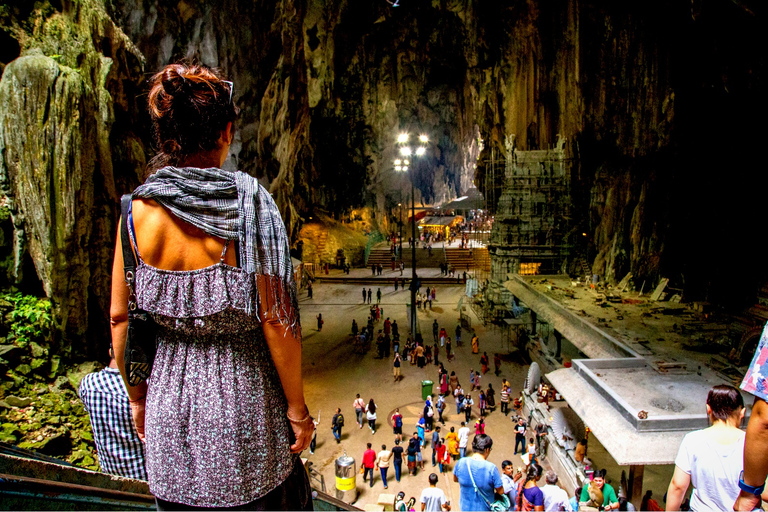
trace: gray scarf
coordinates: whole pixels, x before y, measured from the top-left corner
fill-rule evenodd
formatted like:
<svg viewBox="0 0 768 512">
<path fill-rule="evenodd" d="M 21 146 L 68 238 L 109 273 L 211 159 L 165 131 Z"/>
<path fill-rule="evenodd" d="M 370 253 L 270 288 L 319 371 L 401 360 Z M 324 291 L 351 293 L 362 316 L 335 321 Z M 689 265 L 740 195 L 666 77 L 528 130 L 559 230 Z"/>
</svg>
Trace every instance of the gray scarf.
<svg viewBox="0 0 768 512">
<path fill-rule="evenodd" d="M 281 216 L 270 194 L 252 177 L 240 171 L 232 172 L 214 168 L 177 168 L 168 166 L 158 170 L 133 192 L 133 197 L 153 199 L 181 219 L 201 229 L 209 235 L 239 242 L 240 265 L 245 273 L 246 313 L 259 312 L 258 306 L 265 300 L 264 308 L 267 312 L 276 314 L 279 320 L 297 336 L 299 320 L 296 286 L 289 249 L 289 241 Z M 256 279 L 261 275 L 268 279 L 268 297 L 259 297 Z"/>
</svg>

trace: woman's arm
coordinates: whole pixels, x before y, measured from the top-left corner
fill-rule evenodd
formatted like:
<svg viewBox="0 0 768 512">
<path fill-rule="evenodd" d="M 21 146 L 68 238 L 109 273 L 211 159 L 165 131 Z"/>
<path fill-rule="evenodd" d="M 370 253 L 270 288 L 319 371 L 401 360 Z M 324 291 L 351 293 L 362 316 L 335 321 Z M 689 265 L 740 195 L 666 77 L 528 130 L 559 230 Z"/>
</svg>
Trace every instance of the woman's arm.
<svg viewBox="0 0 768 512">
<path fill-rule="evenodd" d="M 667 492 L 666 511 L 679 511 L 680 507 L 691 481 L 691 476 L 676 466 Z"/>
<path fill-rule="evenodd" d="M 129 397 L 134 421 L 139 438 L 144 441 L 144 400 L 147 389 L 146 381 L 136 386 L 129 386 L 124 361 L 128 321 L 128 307 L 129 289 L 125 281 L 121 236 L 121 230 L 118 226 L 112 276 L 110 319 L 113 352 L 116 362 L 124 381 Z M 122 221 L 120 217 L 119 227 Z"/>
<path fill-rule="evenodd" d="M 301 340 L 293 335 L 292 331 L 276 318 L 274 314 L 262 308 L 261 315 L 263 332 L 274 364 L 277 370 L 288 404 L 287 414 L 297 441 L 291 446 L 291 453 L 298 453 L 307 448 L 311 440 L 313 429 L 313 424 L 304 400 L 301 360 Z M 260 276 L 258 281 L 259 293 L 262 298 L 270 296 L 267 287 L 271 285 L 266 277 Z M 262 304 L 266 305 L 268 301 L 262 300 Z"/>
<path fill-rule="evenodd" d="M 768 472 L 768 433 L 768 403 L 760 398 L 756 398 L 752 410 L 746 433 L 743 461 L 744 469 L 743 479 L 747 485 L 758 486 L 765 483 Z M 739 495 L 734 505 L 734 510 L 752 510 L 761 506 L 761 499 L 765 499 L 768 490 L 762 496 L 756 496 L 741 490 Z"/>
</svg>

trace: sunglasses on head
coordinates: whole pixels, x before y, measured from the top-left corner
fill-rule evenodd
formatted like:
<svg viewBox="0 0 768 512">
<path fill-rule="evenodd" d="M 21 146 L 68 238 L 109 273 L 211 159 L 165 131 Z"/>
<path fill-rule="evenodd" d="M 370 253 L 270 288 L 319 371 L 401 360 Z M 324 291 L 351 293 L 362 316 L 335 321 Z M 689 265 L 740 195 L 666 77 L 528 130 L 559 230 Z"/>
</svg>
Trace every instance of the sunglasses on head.
<svg viewBox="0 0 768 512">
<path fill-rule="evenodd" d="M 229 103 L 232 103 L 232 98 L 234 86 L 233 82 L 224 80 L 222 80 L 222 83 L 227 84 L 228 84 L 229 88 Z"/>
</svg>

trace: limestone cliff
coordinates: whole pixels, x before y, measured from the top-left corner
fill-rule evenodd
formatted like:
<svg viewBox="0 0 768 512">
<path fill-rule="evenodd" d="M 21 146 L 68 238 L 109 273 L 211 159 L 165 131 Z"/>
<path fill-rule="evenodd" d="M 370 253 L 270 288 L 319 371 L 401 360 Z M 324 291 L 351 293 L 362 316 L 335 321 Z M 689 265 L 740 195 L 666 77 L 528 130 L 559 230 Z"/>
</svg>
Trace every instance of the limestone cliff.
<svg viewBox="0 0 768 512">
<path fill-rule="evenodd" d="M 60 12 L 52 10 L 50 5 L 32 12 L 25 23 L 12 26 L 23 54 L 5 67 L 0 86 L 0 184 L 13 220 L 14 280 L 20 283 L 23 257 L 28 251 L 47 296 L 52 299 L 55 319 L 66 346 L 74 342 L 82 350 L 84 338 L 102 339 L 107 331 L 110 288 L 110 275 L 118 185 L 127 182 L 137 182 L 136 170 L 142 168 L 143 148 L 137 153 L 131 146 L 142 146 L 140 139 L 131 135 L 130 124 L 118 119 L 134 100 L 136 82 L 140 79 L 141 55 L 96 2 L 81 1 L 64 4 Z M 115 179 L 115 168 L 123 174 Z"/>
</svg>

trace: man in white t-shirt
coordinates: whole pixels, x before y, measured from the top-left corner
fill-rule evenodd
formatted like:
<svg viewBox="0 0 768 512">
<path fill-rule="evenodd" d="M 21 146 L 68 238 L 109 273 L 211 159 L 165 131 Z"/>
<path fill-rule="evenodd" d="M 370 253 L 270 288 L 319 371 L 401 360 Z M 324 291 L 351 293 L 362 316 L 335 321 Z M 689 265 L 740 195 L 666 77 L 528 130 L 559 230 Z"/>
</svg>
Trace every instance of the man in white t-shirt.
<svg viewBox="0 0 768 512">
<path fill-rule="evenodd" d="M 422 491 L 420 499 L 421 506 L 421 510 L 425 512 L 435 512 L 450 511 L 451 508 L 442 489 L 435 487 L 438 481 L 438 477 L 435 473 L 431 473 L 428 478 L 430 486 Z"/>
<path fill-rule="evenodd" d="M 743 457 L 745 434 L 740 428 L 745 412 L 743 397 L 737 388 L 729 385 L 717 385 L 709 391 L 706 405 L 711 427 L 690 432 L 684 437 L 675 460 L 675 470 L 667 494 L 667 509 L 678 511 L 690 484 L 695 488 L 691 494 L 690 507 L 695 512 L 707 510 L 732 510 L 740 491 L 738 484 L 743 465 Z"/>
<path fill-rule="evenodd" d="M 547 484 L 541 488 L 544 498 L 544 508 L 546 512 L 555 511 L 563 511 L 572 512 L 572 507 L 570 503 L 568 493 L 557 485 L 558 478 L 555 472 L 551 470 L 548 470 L 545 477 Z"/>
<path fill-rule="evenodd" d="M 466 428 L 465 422 L 461 422 L 461 427 L 458 431 L 459 444 L 460 458 L 466 457 L 466 448 L 467 448 L 470 430 L 467 426 Z"/>
</svg>

